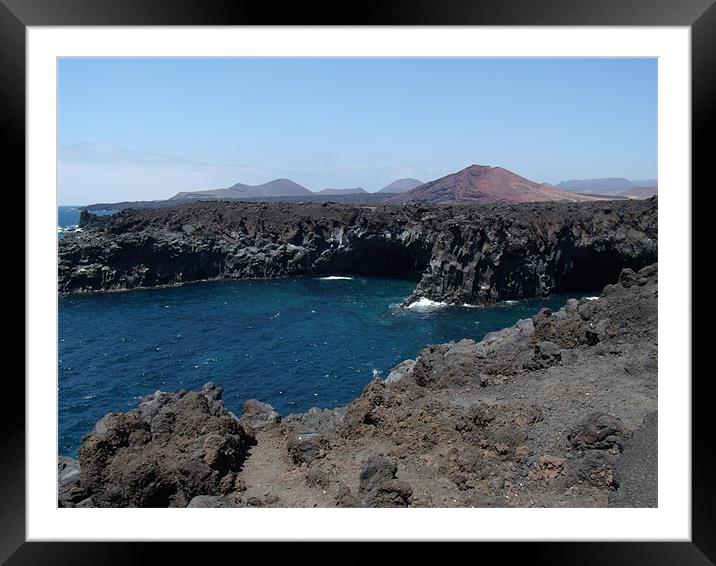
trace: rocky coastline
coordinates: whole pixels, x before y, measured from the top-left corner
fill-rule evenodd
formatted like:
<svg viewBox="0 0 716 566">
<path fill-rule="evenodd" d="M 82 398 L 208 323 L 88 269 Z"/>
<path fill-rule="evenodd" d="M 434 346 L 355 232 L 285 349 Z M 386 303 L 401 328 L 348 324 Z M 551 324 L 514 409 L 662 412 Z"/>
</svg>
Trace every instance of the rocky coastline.
<svg viewBox="0 0 716 566">
<path fill-rule="evenodd" d="M 657 261 L 657 199 L 568 203 L 559 202 L 492 205 L 457 205 L 361 206 L 344 204 L 213 202 L 198 202 L 167 208 L 124 210 L 112 216 L 99 217 L 83 211 L 78 232 L 69 234 L 59 242 L 58 284 L 60 293 L 122 290 L 172 285 L 204 280 L 333 275 L 377 275 L 416 279 L 417 285 L 407 304 L 423 298 L 453 304 L 485 304 L 574 291 L 597 290 L 616 279 L 621 268 L 639 269 Z"/>
<path fill-rule="evenodd" d="M 268 404 L 247 400 L 240 418 L 225 409 L 220 387 L 208 382 L 200 392 L 157 392 L 144 398 L 133 412 L 107 414 L 84 440 L 77 461 L 60 456 L 58 468 L 59 506 L 72 507 L 656 507 L 657 314 L 658 270 L 655 262 L 638 270 L 623 268 L 597 299 L 569 300 L 559 312 L 545 310 L 476 342 L 469 340 L 433 345 L 395 367 L 385 379 L 374 379 L 349 406 L 281 417 Z M 620 241 L 625 249 L 646 250 L 645 236 L 637 236 L 637 217 L 648 220 L 651 205 L 633 207 L 601 213 L 604 224 L 611 213 L 623 219 L 634 214 L 633 223 L 616 225 L 612 235 L 601 235 L 602 243 Z M 95 235 L 83 243 L 93 249 L 119 225 L 149 218 L 127 215 L 87 231 Z M 445 226 L 435 238 L 458 238 L 459 230 Z M 366 228 L 370 218 L 359 213 L 351 226 Z M 257 228 L 268 234 L 260 215 L 255 216 Z M 149 235 L 122 228 L 140 240 Z M 428 231 L 428 220 L 422 217 L 417 225 Z M 153 235 L 164 220 L 159 216 Z"/>
</svg>

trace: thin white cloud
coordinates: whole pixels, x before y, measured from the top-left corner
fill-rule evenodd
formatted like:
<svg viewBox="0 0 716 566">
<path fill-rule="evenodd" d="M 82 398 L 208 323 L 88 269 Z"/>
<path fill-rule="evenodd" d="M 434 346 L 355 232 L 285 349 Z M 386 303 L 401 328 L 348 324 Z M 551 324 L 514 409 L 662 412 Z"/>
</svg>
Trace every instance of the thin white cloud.
<svg viewBox="0 0 716 566">
<path fill-rule="evenodd" d="M 300 175 L 299 172 L 248 166 L 240 164 L 213 164 L 196 162 L 180 157 L 157 153 L 136 151 L 104 143 L 83 143 L 59 147 L 59 192 L 60 202 L 66 204 L 85 204 L 95 202 L 111 202 L 127 200 L 151 200 L 167 198 L 180 191 L 219 188 L 230 186 L 238 182 L 256 184 L 280 177 Z"/>
<path fill-rule="evenodd" d="M 182 157 L 159 153 L 137 151 L 106 143 L 97 142 L 61 145 L 59 149 L 59 199 L 61 204 L 86 204 L 90 203 L 166 199 L 181 191 L 189 191 L 228 187 L 236 183 L 258 184 L 282 177 L 289 178 L 313 190 L 319 190 L 326 187 L 349 187 L 362 186 L 370 191 L 378 189 L 399 178 L 411 177 L 428 180 L 441 175 L 431 175 L 431 170 L 396 164 L 381 166 L 366 162 L 334 163 L 332 159 L 323 160 L 319 166 L 310 171 L 299 170 L 298 164 L 282 162 L 283 168 L 259 167 L 241 164 L 214 164 L 193 161 Z"/>
</svg>

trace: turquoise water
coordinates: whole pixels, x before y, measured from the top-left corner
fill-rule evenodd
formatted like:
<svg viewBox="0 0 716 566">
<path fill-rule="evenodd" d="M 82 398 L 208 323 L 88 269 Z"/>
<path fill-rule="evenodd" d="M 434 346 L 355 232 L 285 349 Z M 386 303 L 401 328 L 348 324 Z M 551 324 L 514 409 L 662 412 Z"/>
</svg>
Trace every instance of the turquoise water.
<svg viewBox="0 0 716 566">
<path fill-rule="evenodd" d="M 181 287 L 116 293 L 62 296 L 59 300 L 59 453 L 75 455 L 82 438 L 106 412 L 131 410 L 140 398 L 156 390 L 198 389 L 209 380 L 225 388 L 224 398 L 229 409 L 239 414 L 244 400 L 253 397 L 272 404 L 282 414 L 343 405 L 355 398 L 378 371 L 385 377 L 390 368 L 406 358 L 414 358 L 427 345 L 469 337 L 478 340 L 488 332 L 502 328 L 536 313 L 542 305 L 558 309 L 565 303 L 565 296 L 483 308 L 444 307 L 422 310 L 397 307 L 413 290 L 415 282 L 391 279 L 359 277 L 351 279 L 296 278 L 276 280 L 197 283 Z"/>
</svg>

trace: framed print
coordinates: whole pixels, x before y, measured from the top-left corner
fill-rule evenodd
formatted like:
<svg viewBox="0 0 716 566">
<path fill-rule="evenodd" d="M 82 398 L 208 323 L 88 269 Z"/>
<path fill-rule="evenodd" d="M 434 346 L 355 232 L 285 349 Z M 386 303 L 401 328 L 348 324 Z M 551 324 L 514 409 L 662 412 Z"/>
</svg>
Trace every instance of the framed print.
<svg viewBox="0 0 716 566">
<path fill-rule="evenodd" d="M 279 16 L 255 5 L 178 2 L 169 13 L 152 4 L 115 3 L 62 6 L 2 0 L 2 110 L 14 187 L 23 185 L 25 221 L 25 399 L 5 426 L 0 557 L 11 563 L 127 562 L 146 542 L 293 541 L 464 541 L 509 543 L 526 557 L 563 562 L 710 563 L 714 556 L 714 503 L 707 457 L 706 384 L 692 369 L 692 184 L 703 184 L 713 91 L 715 9 L 709 1 L 611 6 L 580 3 L 364 4 L 348 20 L 327 7 L 311 18 L 292 9 Z M 189 561 L 195 546 L 165 551 Z"/>
</svg>

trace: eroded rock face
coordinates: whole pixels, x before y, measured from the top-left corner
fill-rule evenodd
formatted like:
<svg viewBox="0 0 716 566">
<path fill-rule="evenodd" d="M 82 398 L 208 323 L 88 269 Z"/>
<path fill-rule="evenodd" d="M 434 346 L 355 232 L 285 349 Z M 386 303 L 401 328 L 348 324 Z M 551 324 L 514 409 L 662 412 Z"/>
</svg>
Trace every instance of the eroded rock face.
<svg viewBox="0 0 716 566">
<path fill-rule="evenodd" d="M 125 210 L 111 217 L 84 217 L 82 237 L 61 244 L 59 255 L 59 291 L 65 292 L 125 289 L 179 284 L 191 281 L 220 278 L 244 279 L 267 278 L 291 275 L 350 273 L 373 275 L 401 275 L 416 276 L 423 270 L 429 256 L 432 240 L 428 232 L 423 233 L 419 211 L 415 206 L 400 212 L 396 209 L 337 205 L 264 203 L 196 203 L 163 209 Z"/>
<path fill-rule="evenodd" d="M 243 413 L 240 422 L 246 427 L 255 430 L 278 423 L 281 419 L 279 414 L 274 410 L 272 406 L 254 399 L 251 399 L 244 402 Z"/>
<path fill-rule="evenodd" d="M 237 475 L 253 438 L 224 407 L 221 398 L 222 390 L 210 383 L 200 392 L 172 394 L 158 392 L 144 399 L 137 410 L 127 413 L 110 413 L 98 422 L 91 434 L 84 439 L 79 455 L 82 488 L 90 494 L 94 504 L 101 507 L 112 506 L 150 507 L 185 506 L 197 495 L 217 496 L 230 493 L 236 489 Z"/>
<path fill-rule="evenodd" d="M 655 198 L 643 201 L 469 206 L 434 205 L 365 207 L 329 204 L 235 203 L 203 203 L 151 210 L 125 210 L 112 217 L 99 218 L 83 215 L 84 230 L 59 241 L 59 292 L 125 289 L 168 285 L 213 278 L 266 278 L 291 275 L 354 274 L 410 277 L 420 280 L 408 303 L 421 298 L 456 304 L 484 304 L 576 290 L 597 289 L 615 280 L 623 267 L 638 269 L 657 260 L 657 203 Z"/>
<path fill-rule="evenodd" d="M 436 239 L 428 266 L 410 301 L 422 297 L 453 304 L 480 304 L 545 295 L 549 293 L 596 289 L 614 281 L 622 268 L 629 267 L 638 269 L 657 260 L 657 218 L 656 201 L 652 200 L 645 206 L 632 207 L 627 203 L 597 203 L 530 205 L 497 207 L 476 222 L 468 222 L 459 217 L 443 226 Z"/>
</svg>

